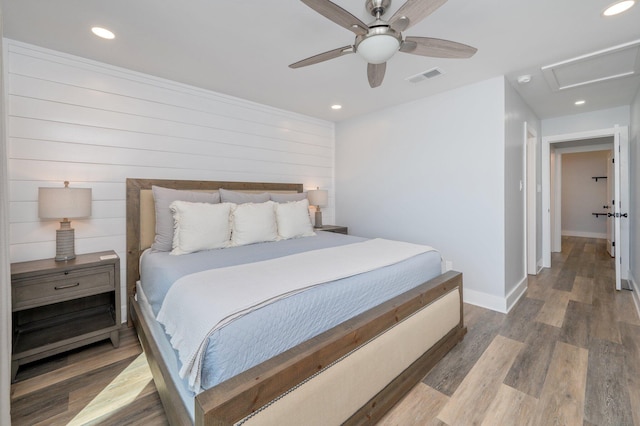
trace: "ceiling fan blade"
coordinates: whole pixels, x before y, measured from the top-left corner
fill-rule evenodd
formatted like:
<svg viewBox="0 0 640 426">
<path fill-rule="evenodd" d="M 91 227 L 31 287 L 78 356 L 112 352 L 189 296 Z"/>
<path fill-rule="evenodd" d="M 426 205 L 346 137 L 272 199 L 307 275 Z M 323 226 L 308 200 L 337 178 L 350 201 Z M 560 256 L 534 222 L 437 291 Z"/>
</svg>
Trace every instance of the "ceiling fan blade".
<svg viewBox="0 0 640 426">
<path fill-rule="evenodd" d="M 346 46 L 340 48 L 334 49 L 330 51 L 318 54 L 289 65 L 289 67 L 293 69 L 315 64 L 355 52 L 353 46 Z"/>
<path fill-rule="evenodd" d="M 367 72 L 369 83 L 371 88 L 377 87 L 381 85 L 384 78 L 385 73 L 386 69 L 386 62 L 381 64 L 368 64 Z"/>
<path fill-rule="evenodd" d="M 339 25 L 353 32 L 357 35 L 362 35 L 366 34 L 368 30 L 368 26 L 359 19 L 350 13 L 334 3 L 328 0 L 300 0 L 305 4 L 330 20 Z"/>
<path fill-rule="evenodd" d="M 392 29 L 398 31 L 402 31 L 416 24 L 428 16 L 444 4 L 448 0 L 407 0 L 405 4 L 399 8 L 389 21 Z"/>
<path fill-rule="evenodd" d="M 401 52 L 430 57 L 447 58 L 468 58 L 472 56 L 477 52 L 476 48 L 464 44 L 451 41 L 434 38 L 424 37 L 406 37 L 400 48 Z"/>
</svg>

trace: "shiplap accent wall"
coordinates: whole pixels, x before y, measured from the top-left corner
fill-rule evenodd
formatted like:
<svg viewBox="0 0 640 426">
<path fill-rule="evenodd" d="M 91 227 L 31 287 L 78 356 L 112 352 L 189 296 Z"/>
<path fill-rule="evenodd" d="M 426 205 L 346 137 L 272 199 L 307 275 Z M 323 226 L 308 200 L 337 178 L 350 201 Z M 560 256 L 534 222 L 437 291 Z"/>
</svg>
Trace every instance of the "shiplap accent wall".
<svg viewBox="0 0 640 426">
<path fill-rule="evenodd" d="M 3 101 L 0 105 L 0 141 L 0 325 L 0 424 L 11 424 L 11 418 L 10 413 L 11 405 L 10 401 L 11 391 L 9 375 L 11 366 L 12 324 L 11 301 L 10 269 L 9 250 L 7 239 L 9 227 L 9 207 L 7 161 L 7 148 L 5 126 L 5 105 Z M 0 95 L 0 99 L 4 99 L 4 52 L 0 49 Z M 3 28 L 2 12 L 0 9 L 0 35 L 2 34 Z"/>
<path fill-rule="evenodd" d="M 71 221 L 76 233 L 76 253 L 114 249 L 122 259 L 122 283 L 124 287 L 125 231 L 125 178 L 150 178 L 304 183 L 305 189 L 319 187 L 329 190 L 331 204 L 323 209 L 324 223 L 334 223 L 334 123 L 308 117 L 55 51 L 5 39 L 10 200 L 10 253 L 12 262 L 54 257 L 55 253 L 55 231 L 59 223 L 40 221 L 37 212 L 37 193 L 40 186 L 61 186 L 66 179 L 75 187 L 91 187 L 93 191 L 92 218 Z"/>
</svg>

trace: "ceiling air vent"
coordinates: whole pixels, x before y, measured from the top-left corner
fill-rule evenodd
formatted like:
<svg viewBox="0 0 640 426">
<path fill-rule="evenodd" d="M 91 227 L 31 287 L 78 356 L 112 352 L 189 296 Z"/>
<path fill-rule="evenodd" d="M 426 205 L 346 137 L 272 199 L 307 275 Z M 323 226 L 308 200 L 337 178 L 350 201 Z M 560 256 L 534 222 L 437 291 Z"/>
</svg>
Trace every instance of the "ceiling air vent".
<svg viewBox="0 0 640 426">
<path fill-rule="evenodd" d="M 428 70 L 412 76 L 406 78 L 405 81 L 406 80 L 412 83 L 417 83 L 423 81 L 427 79 L 431 79 L 439 76 L 443 74 L 443 71 L 438 68 L 434 68 L 429 70 Z"/>
</svg>

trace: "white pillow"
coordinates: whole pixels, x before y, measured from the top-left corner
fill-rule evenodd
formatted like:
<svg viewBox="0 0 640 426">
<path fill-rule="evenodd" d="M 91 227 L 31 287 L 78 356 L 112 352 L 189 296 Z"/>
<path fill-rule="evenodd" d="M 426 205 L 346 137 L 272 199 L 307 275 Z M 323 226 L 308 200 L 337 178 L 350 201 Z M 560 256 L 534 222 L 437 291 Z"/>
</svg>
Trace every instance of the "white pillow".
<svg viewBox="0 0 640 426">
<path fill-rule="evenodd" d="M 174 219 L 174 230 L 172 255 L 181 255 L 203 250 L 215 249 L 229 246 L 231 233 L 230 214 L 233 204 L 229 203 L 214 204 L 206 203 L 197 203 L 182 201 L 174 201 L 169 205 Z"/>
<path fill-rule="evenodd" d="M 279 237 L 283 239 L 312 236 L 316 235 L 313 230 L 309 212 L 309 204 L 307 198 L 303 200 L 276 204 L 276 217 Z"/>
<path fill-rule="evenodd" d="M 247 203 L 234 205 L 231 212 L 232 220 L 232 226 L 231 245 L 236 246 L 245 245 L 259 242 L 274 241 L 278 239 L 277 227 L 275 215 L 275 203 L 270 201 L 262 203 Z"/>
</svg>

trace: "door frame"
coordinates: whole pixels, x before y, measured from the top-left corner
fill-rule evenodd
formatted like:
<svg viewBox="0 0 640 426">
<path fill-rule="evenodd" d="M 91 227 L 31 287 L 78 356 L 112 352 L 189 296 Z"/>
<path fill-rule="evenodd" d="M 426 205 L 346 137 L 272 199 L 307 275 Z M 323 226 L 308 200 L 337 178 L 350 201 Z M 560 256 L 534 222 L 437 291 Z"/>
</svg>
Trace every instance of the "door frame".
<svg viewBox="0 0 640 426">
<path fill-rule="evenodd" d="M 550 209 L 551 201 L 550 166 L 551 145 L 556 143 L 603 137 L 613 137 L 617 134 L 627 135 L 628 140 L 628 127 L 624 126 L 614 126 L 616 127 L 595 130 L 572 133 L 547 136 L 542 137 L 541 156 L 542 176 L 542 211 L 543 215 L 542 228 L 543 267 L 551 267 L 551 213 Z M 629 248 L 624 249 L 621 244 L 618 251 L 622 251 L 625 259 L 625 265 L 628 261 Z M 628 268 L 623 268 L 621 272 L 621 278 L 627 278 L 628 272 Z"/>
<path fill-rule="evenodd" d="M 525 248 L 525 269 L 527 274 L 532 275 L 536 275 L 538 270 L 537 247 L 537 155 L 538 138 L 536 130 L 529 123 L 524 122 L 524 170 L 525 194 L 524 198 L 525 224 L 524 234 Z"/>
</svg>

